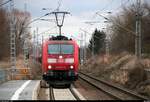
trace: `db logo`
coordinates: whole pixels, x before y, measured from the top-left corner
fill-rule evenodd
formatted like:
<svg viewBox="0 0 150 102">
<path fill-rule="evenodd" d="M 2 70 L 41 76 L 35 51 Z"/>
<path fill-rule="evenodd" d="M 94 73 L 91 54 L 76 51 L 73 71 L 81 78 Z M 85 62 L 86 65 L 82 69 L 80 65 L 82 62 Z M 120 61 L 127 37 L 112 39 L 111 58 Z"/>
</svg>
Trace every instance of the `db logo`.
<svg viewBox="0 0 150 102">
<path fill-rule="evenodd" d="M 27 74 L 28 70 L 27 69 L 23 69 L 22 72 L 22 73 Z"/>
<path fill-rule="evenodd" d="M 24 73 L 27 73 L 27 69 L 26 70 L 25 68 Z"/>
</svg>

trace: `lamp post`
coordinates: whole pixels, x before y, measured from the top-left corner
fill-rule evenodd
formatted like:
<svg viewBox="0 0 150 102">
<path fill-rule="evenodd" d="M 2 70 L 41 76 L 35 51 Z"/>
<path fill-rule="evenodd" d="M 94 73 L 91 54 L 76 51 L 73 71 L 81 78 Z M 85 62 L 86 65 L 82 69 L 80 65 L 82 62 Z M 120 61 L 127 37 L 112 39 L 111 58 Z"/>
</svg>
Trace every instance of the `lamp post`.
<svg viewBox="0 0 150 102">
<path fill-rule="evenodd" d="M 109 31 L 108 26 L 108 24 L 107 25 L 107 27 L 106 28 L 102 28 L 103 30 L 107 30 L 104 32 L 108 34 L 106 34 L 105 43 L 105 51 L 107 58 L 109 55 L 109 34 L 108 36 L 109 32 L 108 29 Z M 96 12 L 96 14 L 104 18 L 106 21 L 104 21 L 104 23 L 109 23 L 111 22 L 108 18 L 100 14 L 98 13 L 100 12 Z M 113 12 L 106 12 L 107 14 L 111 14 Z"/>
<path fill-rule="evenodd" d="M 39 19 L 39 20 L 51 22 L 55 22 L 55 20 L 53 19 Z"/>
<path fill-rule="evenodd" d="M 105 42 L 105 52 L 106 56 L 109 56 L 109 43 L 108 34 L 107 30 L 109 29 L 106 28 L 101 28 L 104 30 L 106 31 L 104 31 L 106 35 Z"/>
<path fill-rule="evenodd" d="M 49 15 L 49 13 L 46 13 L 45 15 L 41 16 L 41 17 L 34 19 L 28 23 L 24 26 L 25 30 L 26 28 L 30 28 L 30 27 L 28 27 L 29 25 L 32 24 L 33 22 L 40 20 L 42 18 Z M 36 50 L 36 46 L 35 45 L 33 46 L 33 55 L 34 55 L 34 58 L 36 54 L 35 51 L 38 51 Z M 26 49 L 28 48 L 25 48 L 25 47 L 28 47 L 26 45 L 24 45 L 24 50 L 26 50 L 24 54 L 25 54 L 24 59 L 26 59 L 27 51 Z M 34 37 L 33 40 L 34 40 L 33 42 L 35 43 L 35 32 L 34 32 Z M 24 61 L 25 62 L 25 65 L 28 65 L 26 64 L 27 61 Z M 38 43 L 38 38 L 37 38 L 37 43 Z M 25 39 L 25 42 L 26 42 L 26 39 Z M 37 31 L 38 31 L 38 28 Z M 38 32 L 37 32 L 38 33 Z M 38 37 L 38 36 L 37 37 Z M 38 44 L 37 44 L 38 45 Z"/>
<path fill-rule="evenodd" d="M 107 27 L 105 28 L 101 28 L 105 30 L 106 35 L 105 42 L 106 54 L 107 58 L 109 56 L 110 48 L 109 47 L 110 35 L 109 36 L 110 32 L 109 25 L 108 24 L 112 22 L 109 21 L 104 21 L 104 23 L 107 23 Z"/>
<path fill-rule="evenodd" d="M 30 42 L 28 37 L 29 31 L 28 33 L 29 30 L 28 29 L 32 28 L 30 27 L 24 27 L 25 31 L 23 32 L 24 34 L 25 35 L 21 37 L 24 38 L 23 50 L 24 52 L 24 67 L 27 67 L 28 69 L 28 63 L 29 59 L 28 61 L 29 57 L 29 50 Z"/>
<path fill-rule="evenodd" d="M 94 51 L 95 52 L 94 48 L 95 44 L 94 46 L 94 39 L 95 41 L 94 37 L 97 38 L 96 36 L 92 35 L 92 40 L 91 38 L 92 42 L 92 58 L 94 58 L 94 53 L 95 55 Z M 88 24 L 91 25 L 91 26 L 95 24 L 96 23 L 104 23 L 100 21 L 88 21 L 84 23 Z M 109 11 L 108 13 L 110 13 Z M 104 22 L 105 24 L 105 21 Z M 91 28 L 91 27 L 90 26 L 90 28 Z"/>
<path fill-rule="evenodd" d="M 92 58 L 94 58 L 94 35 L 92 35 L 91 39 L 92 37 Z M 101 23 L 98 21 L 86 21 L 88 22 L 83 22 L 90 25 L 91 26 L 93 26 L 95 22 L 96 23 Z M 91 27 L 90 26 L 90 28 L 91 28 Z"/>
<path fill-rule="evenodd" d="M 94 35 L 92 35 L 92 58 L 94 58 Z M 93 23 L 98 23 L 98 21 L 92 21 L 94 22 L 89 21 L 84 23 L 91 25 L 90 26 L 93 26 L 95 24 Z M 91 28 L 92 27 L 90 27 L 90 28 Z"/>
</svg>

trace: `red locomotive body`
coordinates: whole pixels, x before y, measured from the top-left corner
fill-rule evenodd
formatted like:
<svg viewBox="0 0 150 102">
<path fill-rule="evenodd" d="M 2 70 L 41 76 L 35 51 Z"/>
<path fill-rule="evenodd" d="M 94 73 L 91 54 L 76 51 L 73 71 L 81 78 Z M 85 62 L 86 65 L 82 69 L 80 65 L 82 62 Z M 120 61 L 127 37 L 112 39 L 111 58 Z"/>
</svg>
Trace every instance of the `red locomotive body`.
<svg viewBox="0 0 150 102">
<path fill-rule="evenodd" d="M 72 40 L 49 40 L 43 43 L 42 58 L 42 63 L 43 75 L 43 79 L 50 84 L 65 84 L 69 85 L 78 78 L 78 66 L 79 62 L 78 53 L 79 48 L 76 42 Z"/>
</svg>

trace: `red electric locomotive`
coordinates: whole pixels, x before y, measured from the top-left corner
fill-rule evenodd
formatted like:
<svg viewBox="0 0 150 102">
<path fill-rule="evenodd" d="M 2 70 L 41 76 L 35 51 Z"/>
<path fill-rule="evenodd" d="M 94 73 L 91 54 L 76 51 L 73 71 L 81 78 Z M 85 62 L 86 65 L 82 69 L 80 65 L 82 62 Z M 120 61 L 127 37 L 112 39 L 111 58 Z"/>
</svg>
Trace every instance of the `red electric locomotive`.
<svg viewBox="0 0 150 102">
<path fill-rule="evenodd" d="M 47 84 L 54 85 L 65 85 L 70 86 L 70 84 L 74 81 L 78 79 L 78 71 L 79 57 L 78 59 L 79 52 L 79 48 L 76 42 L 72 40 L 69 39 L 65 40 L 51 39 L 47 41 L 46 40 L 43 44 L 42 55 L 42 62 L 43 76 L 43 80 L 44 80 L 49 83 Z"/>
</svg>

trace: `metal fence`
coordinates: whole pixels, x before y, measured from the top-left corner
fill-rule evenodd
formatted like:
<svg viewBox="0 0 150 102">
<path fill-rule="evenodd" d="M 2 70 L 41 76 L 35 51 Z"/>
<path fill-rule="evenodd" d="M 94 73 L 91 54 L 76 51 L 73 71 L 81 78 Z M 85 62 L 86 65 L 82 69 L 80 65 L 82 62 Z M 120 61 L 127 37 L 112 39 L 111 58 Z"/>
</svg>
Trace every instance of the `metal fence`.
<svg viewBox="0 0 150 102">
<path fill-rule="evenodd" d="M 4 82 L 8 80 L 8 75 L 7 77 L 8 73 L 7 75 L 8 71 L 4 69 L 0 69 L 0 83 Z"/>
<path fill-rule="evenodd" d="M 31 69 L 29 68 L 22 68 L 13 70 L 10 68 L 6 69 L 0 69 L 0 83 L 2 83 L 9 80 L 24 80 L 31 79 Z"/>
<path fill-rule="evenodd" d="M 24 80 L 31 79 L 31 69 L 29 68 L 16 68 L 15 70 L 9 69 L 8 72 L 8 77 L 12 80 Z"/>
</svg>

